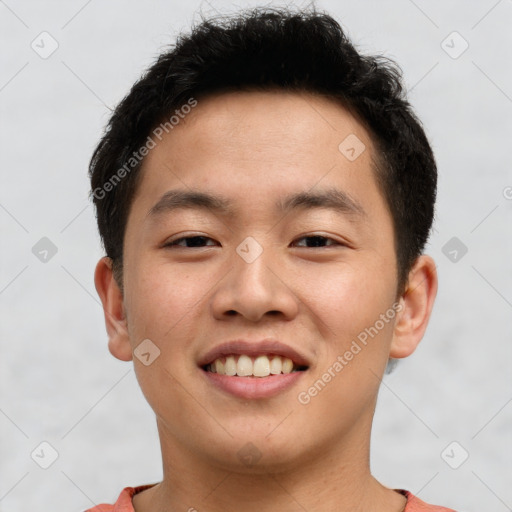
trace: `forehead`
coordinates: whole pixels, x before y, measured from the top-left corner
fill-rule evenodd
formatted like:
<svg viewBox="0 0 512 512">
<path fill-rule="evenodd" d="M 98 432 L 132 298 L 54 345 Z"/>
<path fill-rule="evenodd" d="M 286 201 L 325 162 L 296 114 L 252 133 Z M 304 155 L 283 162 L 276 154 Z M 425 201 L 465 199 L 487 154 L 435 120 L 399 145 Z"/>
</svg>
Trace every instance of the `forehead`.
<svg viewBox="0 0 512 512">
<path fill-rule="evenodd" d="M 184 116 L 172 130 L 174 141 L 169 137 L 165 137 L 164 143 L 176 144 L 180 141 L 195 139 L 196 146 L 209 149 L 213 146 L 224 152 L 235 151 L 239 157 L 245 155 L 252 159 L 257 152 L 261 158 L 271 158 L 278 153 L 282 158 L 285 154 L 294 161 L 301 159 L 305 150 L 311 154 L 312 145 L 322 148 L 329 146 L 331 153 L 339 157 L 339 144 L 349 135 L 355 136 L 368 147 L 372 147 L 371 140 L 366 130 L 345 107 L 331 98 L 307 92 L 289 92 L 280 90 L 268 91 L 240 91 L 211 94 L 199 98 L 196 107 L 188 114 Z M 222 137 L 222 147 L 217 146 Z"/>
<path fill-rule="evenodd" d="M 224 93 L 197 99 L 197 105 L 166 133 L 145 158 L 142 168 L 142 178 L 136 196 L 147 214 L 162 209 L 156 203 L 172 189 L 207 192 L 226 199 L 232 198 L 229 211 L 239 213 L 250 199 L 252 211 L 256 202 L 280 214 L 279 207 L 293 194 L 340 190 L 353 210 L 372 211 L 380 200 L 375 181 L 372 142 L 365 128 L 342 106 L 331 99 L 308 93 L 292 93 L 280 91 L 246 91 Z"/>
</svg>

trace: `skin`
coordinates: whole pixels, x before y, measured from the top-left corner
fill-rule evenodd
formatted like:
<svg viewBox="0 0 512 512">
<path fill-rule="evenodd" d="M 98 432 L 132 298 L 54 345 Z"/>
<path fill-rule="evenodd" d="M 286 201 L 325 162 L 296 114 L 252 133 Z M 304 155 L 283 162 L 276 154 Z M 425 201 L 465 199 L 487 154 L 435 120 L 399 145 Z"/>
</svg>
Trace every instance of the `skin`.
<svg viewBox="0 0 512 512">
<path fill-rule="evenodd" d="M 158 512 L 196 509 L 200 511 L 248 511 L 404 511 L 405 497 L 379 483 L 369 472 L 370 433 L 379 386 L 389 357 L 406 358 L 416 349 L 426 329 L 438 288 L 434 262 L 429 255 L 420 255 L 411 271 L 405 292 L 396 298 L 397 280 L 392 220 L 387 205 L 376 183 L 372 166 L 373 144 L 365 128 L 340 105 L 315 94 L 277 92 L 232 92 L 206 97 L 145 157 L 141 182 L 130 210 L 124 241 L 124 296 L 113 278 L 110 259 L 102 258 L 96 266 L 95 285 L 103 304 L 111 354 L 123 361 L 133 360 L 140 387 L 156 415 L 163 460 L 163 482 L 133 497 L 136 512 Z M 272 398 L 242 401 L 209 385 L 197 365 L 198 358 L 217 344 L 236 338 L 261 339 L 272 336 L 302 352 L 312 363 L 296 385 Z M 362 205 L 367 215 L 361 218 L 328 209 L 302 209 L 284 215 L 274 210 L 274 201 L 290 193 L 315 190 L 329 186 L 342 190 Z M 179 188 L 201 190 L 230 198 L 238 210 L 233 218 L 197 208 L 163 213 L 152 220 L 147 213 L 166 191 Z M 396 303 L 403 307 L 306 406 L 297 400 L 298 393 L 311 387 L 360 334 Z M 337 148 L 349 134 L 355 134 L 367 148 L 355 161 L 349 161 Z M 160 349 L 160 356 L 147 367 L 132 353 L 143 339 L 149 339 Z M 236 247 L 249 235 L 264 249 L 256 260 L 249 264 L 238 255 Z M 187 246 L 162 247 L 164 243 L 185 236 L 209 236 L 201 247 Z M 250 441 L 262 458 L 250 466 L 237 453 Z M 321 248 L 308 244 L 304 235 L 330 237 Z"/>
</svg>

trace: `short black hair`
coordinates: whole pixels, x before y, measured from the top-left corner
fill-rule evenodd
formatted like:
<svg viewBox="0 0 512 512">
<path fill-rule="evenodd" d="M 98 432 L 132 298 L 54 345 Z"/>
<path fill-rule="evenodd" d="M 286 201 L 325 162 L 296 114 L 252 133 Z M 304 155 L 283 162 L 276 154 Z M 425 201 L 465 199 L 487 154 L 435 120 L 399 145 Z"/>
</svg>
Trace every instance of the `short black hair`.
<svg viewBox="0 0 512 512">
<path fill-rule="evenodd" d="M 161 54 L 114 110 L 103 136 L 90 161 L 91 194 L 96 208 L 99 231 L 107 256 L 112 259 L 116 280 L 122 289 L 123 242 L 128 216 L 140 176 L 142 158 L 139 151 L 151 138 L 152 131 L 163 122 L 169 126 L 169 116 L 198 97 L 236 90 L 277 90 L 320 94 L 335 101 L 350 111 L 369 132 L 377 154 L 373 155 L 376 180 L 389 208 L 393 221 L 397 267 L 397 295 L 403 292 L 409 272 L 427 242 L 433 221 L 437 182 L 437 169 L 433 153 L 421 124 L 407 100 L 402 83 L 402 71 L 394 61 L 381 55 L 367 56 L 358 52 L 336 20 L 312 7 L 295 11 L 285 8 L 262 7 L 240 11 L 233 15 L 203 19 L 186 35 L 181 34 L 169 50 Z"/>
</svg>

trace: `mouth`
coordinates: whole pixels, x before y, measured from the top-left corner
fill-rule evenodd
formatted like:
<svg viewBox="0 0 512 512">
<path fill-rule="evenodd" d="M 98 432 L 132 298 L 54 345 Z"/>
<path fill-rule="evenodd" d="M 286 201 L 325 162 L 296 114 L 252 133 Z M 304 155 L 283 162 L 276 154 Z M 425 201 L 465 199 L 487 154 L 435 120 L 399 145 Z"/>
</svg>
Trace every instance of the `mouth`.
<svg viewBox="0 0 512 512">
<path fill-rule="evenodd" d="M 266 340 L 251 342 L 243 340 L 236 340 L 219 345 L 208 352 L 198 361 L 198 365 L 209 387 L 220 391 L 225 394 L 244 399 L 262 399 L 272 397 L 292 388 L 304 375 L 310 367 L 310 362 L 307 358 L 291 347 L 274 340 Z"/>
<path fill-rule="evenodd" d="M 292 359 L 276 354 L 262 354 L 255 357 L 247 354 L 230 354 L 230 355 L 219 357 L 207 364 L 202 366 L 203 371 L 225 376 L 230 376 L 262 378 L 268 377 L 271 375 L 278 375 L 304 371 L 308 369 L 308 366 L 295 363 Z"/>
</svg>

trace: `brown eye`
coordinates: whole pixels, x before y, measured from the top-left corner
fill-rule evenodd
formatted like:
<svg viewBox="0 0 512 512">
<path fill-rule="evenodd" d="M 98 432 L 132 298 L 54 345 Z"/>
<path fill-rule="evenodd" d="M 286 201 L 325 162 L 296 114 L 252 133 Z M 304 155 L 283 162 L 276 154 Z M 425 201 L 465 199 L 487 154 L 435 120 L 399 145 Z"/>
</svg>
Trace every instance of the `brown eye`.
<svg viewBox="0 0 512 512">
<path fill-rule="evenodd" d="M 165 244 L 164 247 L 180 247 L 189 248 L 200 247 L 204 247 L 207 240 L 214 240 L 210 238 L 205 236 L 191 236 L 189 237 L 184 237 L 177 239 Z M 180 242 L 185 242 L 185 245 L 184 245 Z"/>
<path fill-rule="evenodd" d="M 309 236 L 305 236 L 296 240 L 309 240 L 310 242 L 305 245 L 299 245 L 299 246 L 308 248 L 312 248 L 325 247 L 330 245 L 323 245 L 327 242 L 334 242 L 329 246 L 336 245 L 344 245 L 339 242 L 331 238 L 318 235 L 313 235 Z"/>
</svg>

